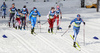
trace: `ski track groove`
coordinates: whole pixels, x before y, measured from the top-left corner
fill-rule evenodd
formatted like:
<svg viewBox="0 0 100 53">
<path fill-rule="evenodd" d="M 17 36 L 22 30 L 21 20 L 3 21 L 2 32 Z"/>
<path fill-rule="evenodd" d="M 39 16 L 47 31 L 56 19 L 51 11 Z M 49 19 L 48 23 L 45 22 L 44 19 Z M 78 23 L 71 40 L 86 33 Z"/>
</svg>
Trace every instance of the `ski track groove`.
<svg viewBox="0 0 100 53">
<path fill-rule="evenodd" d="M 64 37 L 65 38 L 64 40 L 63 38 L 59 38 L 61 39 L 66 43 L 64 44 L 68 44 L 68 42 L 71 46 L 70 40 L 67 39 Z M 88 51 L 85 52 L 84 51 L 83 49 L 83 51 L 81 50 L 83 52 L 86 53 Z M 39 35 L 43 37 L 41 38 L 45 38 L 41 35 Z M 47 40 L 46 37 L 45 39 Z M 66 39 L 66 42 L 65 40 L 65 39 Z M 89 53 L 90 52 L 88 52 L 88 53 Z"/>
<path fill-rule="evenodd" d="M 47 39 L 45 38 L 41 35 L 38 36 L 38 37 L 43 39 L 47 42 L 54 47 L 56 48 L 54 49 L 59 49 L 57 50 L 61 52 L 59 53 L 67 53 L 65 52 L 59 48 L 54 44 Z"/>
<path fill-rule="evenodd" d="M 9 34 L 11 34 L 19 40 L 25 47 L 33 53 L 35 52 L 36 53 L 41 53 L 34 48 L 30 46 L 33 46 L 31 45 L 23 38 L 16 33 L 12 31 L 8 31 L 12 33 Z"/>
<path fill-rule="evenodd" d="M 67 53 L 65 52 L 58 48 L 58 47 L 48 40 L 45 38 L 41 36 L 43 35 L 38 35 L 40 34 L 36 35 L 37 37 L 38 38 L 48 45 L 57 52 L 60 53 Z M 26 31 L 25 30 L 25 32 L 26 32 Z"/>
</svg>

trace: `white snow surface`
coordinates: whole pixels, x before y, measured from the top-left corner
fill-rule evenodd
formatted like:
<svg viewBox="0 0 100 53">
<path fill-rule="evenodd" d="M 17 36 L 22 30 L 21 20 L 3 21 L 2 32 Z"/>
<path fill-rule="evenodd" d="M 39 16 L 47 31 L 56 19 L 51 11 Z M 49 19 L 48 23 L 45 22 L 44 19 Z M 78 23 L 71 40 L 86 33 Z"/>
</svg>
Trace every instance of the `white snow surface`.
<svg viewBox="0 0 100 53">
<path fill-rule="evenodd" d="M 75 2 L 77 1 L 69 0 L 65 2 L 61 2 L 63 3 L 63 8 L 61 8 L 61 9 L 63 13 L 63 18 L 60 23 L 60 27 L 62 27 L 62 30 L 57 31 L 57 33 L 56 32 L 56 21 L 54 24 L 54 33 L 55 33 L 57 34 L 51 34 L 47 32 L 48 30 L 48 25 L 49 27 L 48 23 L 47 23 L 43 25 L 41 25 L 41 33 L 40 30 L 40 25 L 38 24 L 36 24 L 35 31 L 37 34 L 36 36 L 32 35 L 31 32 L 31 25 L 27 23 L 28 27 L 26 25 L 26 30 L 15 30 L 15 29 L 11 27 L 10 29 L 8 26 L 8 22 L 9 18 L 7 15 L 6 19 L 2 19 L 0 16 L 0 53 L 100 53 L 100 40 L 93 39 L 94 35 L 95 36 L 99 38 L 100 38 L 100 32 L 99 34 L 100 28 L 99 30 L 100 24 L 99 26 L 100 22 L 100 12 L 97 13 L 95 8 L 93 9 L 80 8 L 80 5 L 75 5 L 75 7 L 72 5 L 76 3 L 72 3 L 71 5 L 71 1 Z M 73 35 L 73 26 L 69 29 L 67 33 L 62 37 L 61 36 L 68 28 L 69 23 L 75 18 L 76 18 L 77 13 L 78 14 L 80 14 L 82 19 L 86 22 L 85 28 L 83 24 L 81 24 L 80 32 L 79 33 L 77 37 L 77 41 L 79 44 L 81 48 L 81 51 L 76 50 L 73 46 L 73 41 L 69 35 Z M 41 23 L 43 23 L 48 20 L 47 19 L 46 16 L 50 9 L 50 7 L 55 5 L 55 2 L 48 2 L 48 5 L 47 3 L 39 2 L 34 3 L 38 5 L 35 6 L 37 6 L 39 10 L 42 15 L 41 19 Z M 27 7 L 30 11 L 32 8 L 31 1 L 28 2 L 30 2 Z M 85 44 L 84 46 L 84 42 L 83 29 L 85 29 Z M 6 2 L 8 6 L 8 8 L 10 8 L 9 5 L 10 6 L 12 2 L 10 1 L 11 2 Z M 21 3 L 21 4 L 16 5 L 19 9 L 21 5 L 22 4 L 20 1 L 19 3 Z M 1 37 L 5 34 L 8 38 L 5 38 Z M 68 4 L 70 4 L 68 8 L 66 5 Z M 18 3 L 18 2 L 17 0 L 16 3 Z M 39 4 L 42 3 L 42 5 Z M 28 22 L 28 17 L 27 20 Z M 9 14 L 8 12 L 7 14 Z M 1 0 L 0 1 L 1 3 Z M 51 3 L 53 4 L 50 4 Z M 12 24 L 11 25 L 12 27 Z"/>
</svg>

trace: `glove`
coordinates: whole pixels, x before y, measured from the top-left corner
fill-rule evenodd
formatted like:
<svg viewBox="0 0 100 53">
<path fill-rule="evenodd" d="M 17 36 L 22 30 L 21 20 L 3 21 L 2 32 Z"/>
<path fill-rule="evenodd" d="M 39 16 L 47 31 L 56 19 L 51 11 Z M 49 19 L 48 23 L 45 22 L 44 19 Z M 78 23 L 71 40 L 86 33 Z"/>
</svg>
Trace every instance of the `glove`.
<svg viewBox="0 0 100 53">
<path fill-rule="evenodd" d="M 31 24 L 31 21 L 29 21 L 29 24 Z"/>
<path fill-rule="evenodd" d="M 59 18 L 62 19 L 62 16 Z"/>
<path fill-rule="evenodd" d="M 82 23 L 85 25 L 85 22 Z"/>
<path fill-rule="evenodd" d="M 70 25 L 67 27 L 70 28 L 72 26 Z"/>
<path fill-rule="evenodd" d="M 40 23 L 40 21 L 37 22 Z"/>
<path fill-rule="evenodd" d="M 41 17 L 40 14 L 39 17 Z"/>
<path fill-rule="evenodd" d="M 49 21 L 51 20 L 50 18 Z"/>
</svg>

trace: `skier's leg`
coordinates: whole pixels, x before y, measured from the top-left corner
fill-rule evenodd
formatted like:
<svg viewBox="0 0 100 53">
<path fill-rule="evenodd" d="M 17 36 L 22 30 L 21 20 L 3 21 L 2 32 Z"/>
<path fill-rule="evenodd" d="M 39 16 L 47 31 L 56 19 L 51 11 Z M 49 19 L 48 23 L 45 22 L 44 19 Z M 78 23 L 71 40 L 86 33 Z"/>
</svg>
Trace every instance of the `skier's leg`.
<svg viewBox="0 0 100 53">
<path fill-rule="evenodd" d="M 9 22 L 8 23 L 10 28 L 11 18 L 12 20 L 12 14 L 10 12 L 10 17 Z"/>
<path fill-rule="evenodd" d="M 7 18 L 5 17 L 6 15 L 6 10 L 4 10 L 4 18 Z"/>
<path fill-rule="evenodd" d="M 36 17 L 31 17 L 31 26 L 32 24 L 31 34 L 33 34 L 35 27 L 34 29 L 36 22 Z"/>
<path fill-rule="evenodd" d="M 51 31 L 53 34 L 53 27 L 54 21 L 55 20 L 51 19 Z"/>
<path fill-rule="evenodd" d="M 21 21 L 19 19 L 18 24 L 19 22 L 18 29 L 20 29 Z"/>
<path fill-rule="evenodd" d="M 48 19 L 49 26 L 48 33 L 50 33 L 51 25 L 51 20 Z"/>
<path fill-rule="evenodd" d="M 2 19 L 4 16 L 4 10 L 2 10 Z"/>
<path fill-rule="evenodd" d="M 56 19 L 57 17 L 57 28 L 59 31 L 59 15 L 57 15 Z"/>
<path fill-rule="evenodd" d="M 14 15 L 16 14 L 12 14 L 13 20 L 13 27 L 15 27 L 14 19 L 15 19 Z"/>
<path fill-rule="evenodd" d="M 15 29 L 17 29 L 18 23 L 17 19 L 16 21 L 15 19 Z"/>
<path fill-rule="evenodd" d="M 76 47 L 76 43 L 77 33 L 75 28 L 74 31 L 74 42 L 73 46 Z"/>
<path fill-rule="evenodd" d="M 24 30 L 25 30 L 26 21 L 25 17 L 23 18 Z"/>
<path fill-rule="evenodd" d="M 76 42 L 77 34 L 77 30 L 75 28 L 74 30 L 74 42 Z"/>
<path fill-rule="evenodd" d="M 76 34 L 77 35 L 78 35 L 80 28 L 78 28 Z"/>
<path fill-rule="evenodd" d="M 21 28 L 19 29 L 22 29 L 23 23 L 23 18 L 21 17 L 20 21 L 21 19 Z"/>
</svg>

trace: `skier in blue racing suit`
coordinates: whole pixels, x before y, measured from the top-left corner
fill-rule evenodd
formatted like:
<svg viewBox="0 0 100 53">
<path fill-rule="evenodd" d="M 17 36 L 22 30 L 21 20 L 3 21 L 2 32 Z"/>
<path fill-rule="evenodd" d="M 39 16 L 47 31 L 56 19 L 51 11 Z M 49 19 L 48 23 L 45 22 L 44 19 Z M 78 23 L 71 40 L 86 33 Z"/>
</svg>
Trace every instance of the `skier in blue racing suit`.
<svg viewBox="0 0 100 53">
<path fill-rule="evenodd" d="M 29 22 L 30 22 L 32 26 L 31 33 L 32 35 L 34 32 L 34 28 L 36 23 L 37 17 L 37 15 L 39 15 L 39 19 L 38 23 L 40 23 L 40 18 L 41 16 L 38 10 L 36 8 L 30 13 L 29 18 Z"/>
<path fill-rule="evenodd" d="M 2 13 L 2 19 L 4 17 L 5 19 L 6 11 L 7 6 L 4 1 L 2 7 L 1 5 Z"/>
<path fill-rule="evenodd" d="M 71 21 L 71 22 L 69 26 L 70 29 L 72 23 L 74 22 L 75 24 L 73 27 L 74 32 L 73 39 L 74 37 L 74 42 L 73 46 L 76 47 L 76 39 L 80 29 L 80 25 L 82 21 L 85 26 L 85 22 L 81 19 L 79 14 L 76 16 L 78 17 Z"/>
</svg>

